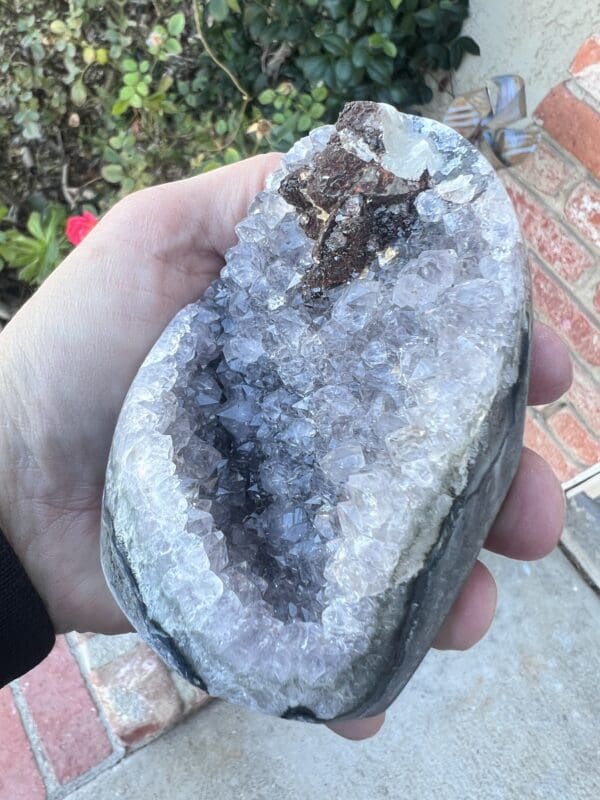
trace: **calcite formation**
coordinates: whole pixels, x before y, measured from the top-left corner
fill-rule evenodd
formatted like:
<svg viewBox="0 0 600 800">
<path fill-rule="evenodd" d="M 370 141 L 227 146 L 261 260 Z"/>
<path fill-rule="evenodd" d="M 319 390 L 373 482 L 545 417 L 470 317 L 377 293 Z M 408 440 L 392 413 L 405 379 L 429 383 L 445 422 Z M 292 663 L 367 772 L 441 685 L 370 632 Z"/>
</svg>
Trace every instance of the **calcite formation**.
<svg viewBox="0 0 600 800">
<path fill-rule="evenodd" d="M 229 251 L 223 271 L 201 299 L 178 313 L 149 354 L 130 388 L 117 426 L 108 465 L 102 521 L 102 559 L 109 585 L 134 626 L 173 669 L 214 695 L 280 716 L 319 720 L 366 716 L 381 711 L 396 697 L 426 653 L 473 563 L 510 484 L 519 458 L 527 383 L 529 343 L 529 290 L 522 242 L 511 204 L 488 162 L 463 137 L 437 122 L 402 114 L 386 104 L 354 103 L 345 107 L 336 125 L 318 128 L 292 148 L 237 228 L 239 243 Z"/>
</svg>

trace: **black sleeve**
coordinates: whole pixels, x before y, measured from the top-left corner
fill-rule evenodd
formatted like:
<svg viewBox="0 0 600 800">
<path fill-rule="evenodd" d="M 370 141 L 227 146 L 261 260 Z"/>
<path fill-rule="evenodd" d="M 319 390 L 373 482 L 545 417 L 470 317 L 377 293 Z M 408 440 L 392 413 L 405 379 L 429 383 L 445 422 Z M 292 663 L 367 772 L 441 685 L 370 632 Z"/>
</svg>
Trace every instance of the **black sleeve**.
<svg viewBox="0 0 600 800">
<path fill-rule="evenodd" d="M 53 625 L 41 599 L 5 537 L 0 530 L 0 688 L 16 678 L 26 673 L 44 659 L 53 648 L 55 640 Z"/>
</svg>

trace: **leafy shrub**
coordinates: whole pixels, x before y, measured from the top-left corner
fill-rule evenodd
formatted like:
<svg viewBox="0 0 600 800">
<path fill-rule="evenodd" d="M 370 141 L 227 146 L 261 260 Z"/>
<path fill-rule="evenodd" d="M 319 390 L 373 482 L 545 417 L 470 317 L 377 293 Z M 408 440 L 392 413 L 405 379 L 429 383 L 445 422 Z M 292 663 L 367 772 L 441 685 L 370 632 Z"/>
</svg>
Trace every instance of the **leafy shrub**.
<svg viewBox="0 0 600 800">
<path fill-rule="evenodd" d="M 204 0 L 69 0 L 14 0 L 10 9 L 0 4 L 0 205 L 10 210 L 0 221 L 0 258 L 20 269 L 24 280 L 41 281 L 64 253 L 61 226 L 67 214 L 84 208 L 100 214 L 121 195 L 154 183 L 190 175 L 268 149 L 284 149 L 313 126 L 335 119 L 342 104 L 349 99 L 373 98 L 407 108 L 429 100 L 437 78 L 458 67 L 464 54 L 479 52 L 474 40 L 461 36 L 461 26 L 468 13 L 468 0 Z M 25 261 L 35 250 L 38 267 Z"/>
<path fill-rule="evenodd" d="M 5 261 L 18 270 L 19 279 L 31 284 L 40 284 L 50 273 L 65 253 L 66 241 L 63 232 L 66 216 L 65 210 L 61 206 L 49 205 L 42 213 L 35 211 L 31 213 L 27 221 L 25 234 L 12 227 L 7 231 L 0 231 L 0 270 L 4 265 Z M 5 207 L 0 207 L 0 220 L 5 218 L 9 209 Z"/>
</svg>

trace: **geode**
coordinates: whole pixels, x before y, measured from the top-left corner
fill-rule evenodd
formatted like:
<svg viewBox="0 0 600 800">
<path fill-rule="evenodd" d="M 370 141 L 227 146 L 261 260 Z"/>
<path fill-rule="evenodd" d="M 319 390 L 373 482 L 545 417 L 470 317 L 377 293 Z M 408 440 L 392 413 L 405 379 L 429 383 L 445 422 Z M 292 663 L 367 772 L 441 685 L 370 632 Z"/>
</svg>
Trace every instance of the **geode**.
<svg viewBox="0 0 600 800">
<path fill-rule="evenodd" d="M 474 562 L 516 470 L 520 451 L 528 375 L 530 303 L 523 245 L 510 201 L 490 165 L 465 139 L 440 123 L 399 113 L 390 106 L 366 102 L 347 105 L 335 126 L 320 127 L 292 148 L 237 228 L 239 243 L 228 252 L 224 270 L 199 301 L 179 311 L 146 358 L 126 398 L 114 436 L 107 472 L 102 523 L 102 559 L 108 583 L 132 624 L 173 669 L 211 694 L 280 716 L 320 720 L 369 716 L 382 710 L 397 696 L 427 651 Z"/>
</svg>

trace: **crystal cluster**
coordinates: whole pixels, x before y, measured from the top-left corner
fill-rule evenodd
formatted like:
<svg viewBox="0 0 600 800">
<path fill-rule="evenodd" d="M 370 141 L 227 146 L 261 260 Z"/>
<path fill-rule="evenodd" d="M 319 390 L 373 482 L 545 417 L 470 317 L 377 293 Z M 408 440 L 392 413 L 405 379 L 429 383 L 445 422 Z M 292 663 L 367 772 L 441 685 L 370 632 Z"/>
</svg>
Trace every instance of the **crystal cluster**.
<svg viewBox="0 0 600 800">
<path fill-rule="evenodd" d="M 370 102 L 347 105 L 336 126 L 320 127 L 292 148 L 237 228 L 239 243 L 229 251 L 225 268 L 203 297 L 177 314 L 146 359 L 129 391 L 115 434 L 107 474 L 103 515 L 102 558 L 109 584 L 133 624 L 171 666 L 215 695 L 278 715 L 322 720 L 373 714 L 393 700 L 425 654 L 471 566 L 511 481 L 518 458 L 526 391 L 529 342 L 529 298 L 522 243 L 512 207 L 491 167 L 468 142 L 446 126 Z"/>
</svg>

